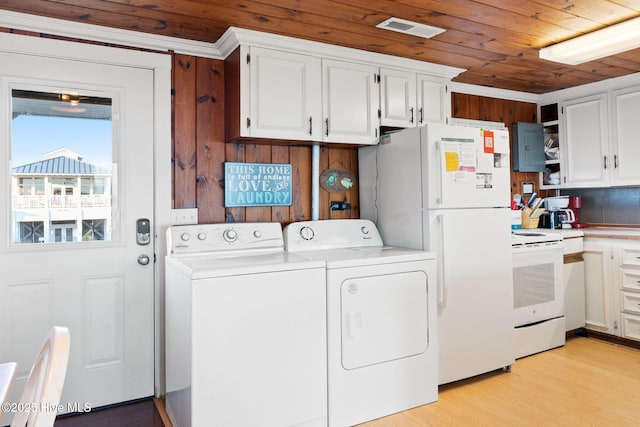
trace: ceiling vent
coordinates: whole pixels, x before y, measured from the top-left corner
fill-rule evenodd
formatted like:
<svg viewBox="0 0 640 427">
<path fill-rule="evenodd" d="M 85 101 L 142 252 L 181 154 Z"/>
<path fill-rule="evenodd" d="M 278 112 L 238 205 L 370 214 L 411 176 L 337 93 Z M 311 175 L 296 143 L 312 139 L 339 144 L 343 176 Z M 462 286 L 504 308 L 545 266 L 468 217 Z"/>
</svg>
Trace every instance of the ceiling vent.
<svg viewBox="0 0 640 427">
<path fill-rule="evenodd" d="M 445 29 L 443 29 L 398 18 L 392 17 L 375 26 L 378 28 L 385 29 L 411 35 L 424 38 L 430 38 L 445 31 Z"/>
</svg>

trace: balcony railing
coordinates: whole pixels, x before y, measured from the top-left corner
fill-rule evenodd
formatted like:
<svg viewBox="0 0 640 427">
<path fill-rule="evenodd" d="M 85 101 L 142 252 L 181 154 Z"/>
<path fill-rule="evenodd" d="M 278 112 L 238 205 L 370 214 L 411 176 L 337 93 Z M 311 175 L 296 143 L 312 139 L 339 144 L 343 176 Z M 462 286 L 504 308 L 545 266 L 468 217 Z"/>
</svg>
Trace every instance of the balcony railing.
<svg viewBox="0 0 640 427">
<path fill-rule="evenodd" d="M 24 196 L 14 196 L 14 209 L 37 209 L 60 208 L 110 207 L 111 199 L 111 195 L 89 195 L 71 196 L 55 195 L 47 196 L 43 195 L 37 196 L 28 195 Z"/>
</svg>

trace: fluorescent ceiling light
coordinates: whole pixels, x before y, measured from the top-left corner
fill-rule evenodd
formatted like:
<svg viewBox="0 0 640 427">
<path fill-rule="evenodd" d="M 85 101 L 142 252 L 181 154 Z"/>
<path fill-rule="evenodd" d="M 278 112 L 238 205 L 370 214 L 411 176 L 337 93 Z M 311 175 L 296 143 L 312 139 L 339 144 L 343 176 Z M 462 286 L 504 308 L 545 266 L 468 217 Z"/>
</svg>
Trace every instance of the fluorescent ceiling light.
<svg viewBox="0 0 640 427">
<path fill-rule="evenodd" d="M 393 17 L 375 26 L 378 28 L 399 32 L 425 38 L 430 38 L 445 31 L 444 29 L 414 22 Z"/>
<path fill-rule="evenodd" d="M 540 58 L 556 62 L 572 65 L 576 65 L 597 59 L 640 47 L 640 17 L 619 23 L 602 29 L 541 49 L 539 54 Z"/>
</svg>

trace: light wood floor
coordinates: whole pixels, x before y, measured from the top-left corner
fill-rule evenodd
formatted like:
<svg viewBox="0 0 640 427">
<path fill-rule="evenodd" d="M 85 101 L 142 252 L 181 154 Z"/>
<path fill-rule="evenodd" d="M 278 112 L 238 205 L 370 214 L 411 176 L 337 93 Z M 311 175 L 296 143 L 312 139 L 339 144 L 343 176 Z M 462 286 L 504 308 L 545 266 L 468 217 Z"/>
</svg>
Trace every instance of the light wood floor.
<svg viewBox="0 0 640 427">
<path fill-rule="evenodd" d="M 421 427 L 425 426 L 448 427 L 471 427 L 475 426 L 492 427 L 567 427 L 580 426 L 609 427 L 640 426 L 640 350 L 627 347 L 592 338 L 575 337 L 567 340 L 566 346 L 517 360 L 510 373 L 498 371 L 439 387 L 439 401 L 430 404 L 363 424 L 358 427 Z M 166 427 L 172 427 L 165 413 L 163 400 L 156 400 L 157 408 L 162 417 Z"/>
<path fill-rule="evenodd" d="M 517 360 L 510 373 L 496 372 L 440 387 L 439 398 L 437 402 L 363 424 L 359 427 L 472 426 L 519 426 L 600 426 L 605 427 L 640 426 L 640 350 L 630 348 L 591 338 L 575 337 L 568 340 L 565 346 Z"/>
</svg>

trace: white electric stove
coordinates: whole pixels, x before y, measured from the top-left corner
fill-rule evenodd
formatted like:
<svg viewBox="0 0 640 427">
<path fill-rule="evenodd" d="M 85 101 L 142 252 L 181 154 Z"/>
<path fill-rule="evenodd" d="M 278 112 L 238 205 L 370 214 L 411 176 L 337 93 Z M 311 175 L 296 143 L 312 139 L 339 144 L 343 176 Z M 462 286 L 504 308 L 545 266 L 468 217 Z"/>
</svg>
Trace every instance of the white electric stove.
<svg viewBox="0 0 640 427">
<path fill-rule="evenodd" d="M 563 237 L 558 233 L 547 232 L 532 229 L 512 231 L 513 267 L 513 294 L 514 354 L 516 359 L 546 350 L 564 345 L 565 341 L 565 317 L 563 269 Z"/>
</svg>

